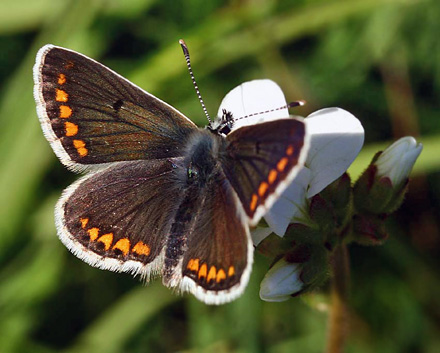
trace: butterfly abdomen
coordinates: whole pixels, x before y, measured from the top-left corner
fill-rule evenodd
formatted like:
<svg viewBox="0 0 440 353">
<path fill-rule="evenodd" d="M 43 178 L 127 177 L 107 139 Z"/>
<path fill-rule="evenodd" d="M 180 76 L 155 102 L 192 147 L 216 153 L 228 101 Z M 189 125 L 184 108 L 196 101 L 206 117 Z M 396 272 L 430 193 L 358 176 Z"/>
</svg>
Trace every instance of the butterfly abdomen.
<svg viewBox="0 0 440 353">
<path fill-rule="evenodd" d="M 196 211 L 203 201 L 200 197 L 195 188 L 189 188 L 186 192 L 183 199 L 178 208 L 175 214 L 166 246 L 164 279 L 170 276 L 177 265 L 184 252 L 186 246 L 187 234 L 195 217 Z"/>
</svg>

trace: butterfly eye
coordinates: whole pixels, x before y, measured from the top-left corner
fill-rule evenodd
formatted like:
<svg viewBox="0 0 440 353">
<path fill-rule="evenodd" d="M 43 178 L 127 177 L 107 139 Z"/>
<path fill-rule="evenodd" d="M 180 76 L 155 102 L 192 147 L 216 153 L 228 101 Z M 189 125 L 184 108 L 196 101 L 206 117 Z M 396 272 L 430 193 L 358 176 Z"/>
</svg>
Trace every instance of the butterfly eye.
<svg viewBox="0 0 440 353">
<path fill-rule="evenodd" d="M 192 179 L 197 177 L 198 175 L 198 171 L 195 169 L 191 167 L 193 166 L 189 166 L 187 170 L 188 179 Z"/>
</svg>

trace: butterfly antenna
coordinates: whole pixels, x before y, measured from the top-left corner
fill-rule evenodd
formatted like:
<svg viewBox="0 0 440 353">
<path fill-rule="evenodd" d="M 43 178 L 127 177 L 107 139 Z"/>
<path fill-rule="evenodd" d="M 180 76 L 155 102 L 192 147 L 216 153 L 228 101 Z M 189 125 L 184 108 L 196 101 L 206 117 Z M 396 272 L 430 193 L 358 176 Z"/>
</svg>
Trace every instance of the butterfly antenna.
<svg viewBox="0 0 440 353">
<path fill-rule="evenodd" d="M 234 121 L 235 121 L 248 118 L 259 115 L 264 114 L 270 113 L 275 111 L 279 111 L 279 110 L 292 108 L 298 106 L 302 106 L 306 104 L 306 101 L 302 100 L 297 101 L 291 102 L 287 104 L 277 108 L 259 112 L 247 115 L 234 119 Z"/>
<path fill-rule="evenodd" d="M 182 48 L 185 58 L 190 76 L 197 94 L 199 100 L 205 114 L 210 124 L 212 123 L 212 121 L 209 115 L 201 95 L 197 84 L 191 67 L 189 51 L 187 46 L 183 39 L 180 39 L 179 42 Z"/>
</svg>

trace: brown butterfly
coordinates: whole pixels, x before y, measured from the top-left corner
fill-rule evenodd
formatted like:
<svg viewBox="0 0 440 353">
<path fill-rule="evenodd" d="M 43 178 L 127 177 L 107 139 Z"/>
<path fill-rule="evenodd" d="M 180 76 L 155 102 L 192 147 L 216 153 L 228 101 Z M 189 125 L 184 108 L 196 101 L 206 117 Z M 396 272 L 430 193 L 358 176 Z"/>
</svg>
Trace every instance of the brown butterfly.
<svg viewBox="0 0 440 353">
<path fill-rule="evenodd" d="M 249 226 L 255 226 L 303 165 L 307 148 L 305 140 L 305 124 L 299 120 L 288 118 L 233 129 L 234 112 L 226 111 L 202 130 L 178 111 L 101 64 L 79 53 L 47 44 L 38 52 L 34 69 L 34 95 L 43 132 L 61 162 L 70 169 L 88 173 L 64 191 L 55 209 L 56 226 L 61 241 L 78 257 L 93 266 L 119 272 L 128 272 L 146 279 L 161 274 L 165 285 L 183 292 L 189 292 L 208 304 L 218 304 L 231 301 L 242 293 L 248 281 L 253 260 L 253 248 Z"/>
</svg>

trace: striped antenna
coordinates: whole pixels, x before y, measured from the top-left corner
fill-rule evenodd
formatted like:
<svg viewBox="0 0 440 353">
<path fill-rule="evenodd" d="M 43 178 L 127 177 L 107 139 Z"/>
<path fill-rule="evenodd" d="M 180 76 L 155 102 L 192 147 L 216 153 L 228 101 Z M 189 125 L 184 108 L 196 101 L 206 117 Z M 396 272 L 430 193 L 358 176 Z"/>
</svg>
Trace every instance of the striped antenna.
<svg viewBox="0 0 440 353">
<path fill-rule="evenodd" d="M 272 112 L 277 111 L 288 108 L 286 109 L 292 108 L 298 106 L 302 106 L 306 104 L 306 101 L 302 100 L 297 101 L 293 102 L 292 102 L 285 105 L 277 108 L 259 112 L 258 113 L 254 113 L 247 115 L 234 119 L 232 120 L 235 121 L 252 117 L 257 115 L 266 114 Z"/>
<path fill-rule="evenodd" d="M 180 39 L 179 42 L 182 48 L 185 58 L 190 76 L 197 94 L 199 100 L 205 114 L 209 122 L 209 124 L 212 124 L 212 121 L 209 115 L 201 95 L 197 84 L 191 67 L 189 51 L 187 46 L 183 39 Z"/>
</svg>

